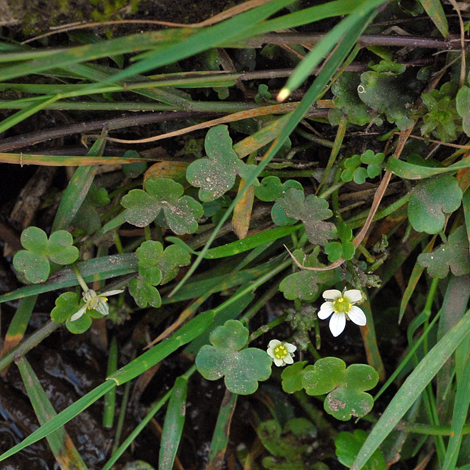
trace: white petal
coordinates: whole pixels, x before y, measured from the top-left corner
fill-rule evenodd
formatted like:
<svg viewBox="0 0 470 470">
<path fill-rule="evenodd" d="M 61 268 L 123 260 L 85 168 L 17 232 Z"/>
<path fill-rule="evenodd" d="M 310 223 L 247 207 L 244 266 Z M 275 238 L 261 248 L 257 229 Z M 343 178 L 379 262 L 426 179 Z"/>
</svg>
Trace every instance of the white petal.
<svg viewBox="0 0 470 470">
<path fill-rule="evenodd" d="M 125 291 L 122 289 L 118 290 L 113 290 L 105 292 L 99 295 L 106 297 L 116 295 L 121 293 Z"/>
<path fill-rule="evenodd" d="M 72 315 L 71 320 L 72 321 L 74 321 L 80 318 L 84 313 L 87 307 L 86 305 L 82 307 L 76 312 L 76 313 Z"/>
<path fill-rule="evenodd" d="M 333 289 L 329 289 L 331 290 L 327 290 L 322 294 L 325 300 L 335 300 L 343 295 L 342 294 L 339 290 Z"/>
<path fill-rule="evenodd" d="M 276 366 L 281 367 L 284 365 L 284 360 L 282 359 L 274 358 L 274 362 Z"/>
<path fill-rule="evenodd" d="M 284 358 L 284 362 L 287 364 L 293 364 L 294 360 L 293 360 L 292 356 L 289 355 Z"/>
<path fill-rule="evenodd" d="M 366 317 L 364 313 L 360 308 L 356 306 L 352 306 L 348 312 L 348 316 L 351 321 L 357 325 L 362 326 L 366 325 L 367 321 L 366 322 Z"/>
<path fill-rule="evenodd" d="M 274 339 L 270 341 L 268 345 L 268 349 L 273 349 L 282 343 L 281 342 L 281 341 Z"/>
<path fill-rule="evenodd" d="M 346 298 L 352 303 L 358 302 L 362 299 L 362 295 L 361 291 L 356 289 L 351 289 L 353 290 L 349 290 L 345 291 L 344 296 Z"/>
<path fill-rule="evenodd" d="M 329 317 L 334 311 L 333 303 L 331 302 L 327 302 L 323 303 L 317 315 L 318 317 L 319 318 L 323 320 Z"/>
<path fill-rule="evenodd" d="M 335 338 L 336 337 L 339 336 L 343 331 L 345 327 L 346 321 L 346 317 L 344 313 L 334 313 L 330 320 L 329 325 L 331 332 Z"/>
<path fill-rule="evenodd" d="M 297 348 L 295 345 L 288 343 L 284 343 L 284 345 L 289 353 L 291 354 L 295 352 Z"/>
<path fill-rule="evenodd" d="M 102 299 L 95 308 L 100 314 L 104 315 L 108 315 L 109 313 L 109 307 L 106 301 L 102 301 Z"/>
</svg>

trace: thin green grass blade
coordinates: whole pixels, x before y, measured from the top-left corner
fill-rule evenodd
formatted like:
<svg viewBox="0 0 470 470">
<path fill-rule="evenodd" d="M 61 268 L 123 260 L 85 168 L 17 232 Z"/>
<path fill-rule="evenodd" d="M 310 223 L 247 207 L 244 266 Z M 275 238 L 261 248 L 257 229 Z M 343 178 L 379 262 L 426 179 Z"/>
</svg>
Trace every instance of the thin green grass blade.
<svg viewBox="0 0 470 470">
<path fill-rule="evenodd" d="M 463 429 L 467 418 L 470 401 L 470 390 L 469 386 L 470 380 L 470 365 L 469 354 L 467 350 L 467 356 L 462 374 L 457 383 L 457 392 L 455 397 L 453 413 L 451 423 L 451 433 L 443 465 L 442 466 L 442 470 L 454 470 L 458 459 L 463 435 Z"/>
<path fill-rule="evenodd" d="M 386 375 L 385 368 L 379 351 L 377 337 L 375 332 L 374 319 L 372 313 L 370 301 L 368 297 L 366 297 L 361 305 L 361 307 L 365 314 L 367 319 L 367 325 L 360 329 L 364 343 L 368 364 L 374 368 L 378 373 L 381 381 L 385 381 Z"/>
<path fill-rule="evenodd" d="M 211 443 L 209 454 L 209 462 L 207 468 L 222 468 L 229 439 L 230 426 L 234 411 L 236 406 L 238 395 L 226 390 L 224 396 L 219 412 Z"/>
<path fill-rule="evenodd" d="M 65 68 L 71 65 L 110 56 L 114 54 L 136 53 L 166 43 L 172 43 L 176 41 L 182 41 L 189 36 L 193 36 L 196 31 L 188 28 L 189 29 L 175 29 L 150 32 L 123 37 L 88 45 L 80 46 L 64 50 L 64 49 L 56 50 L 54 54 L 39 51 L 34 53 L 30 52 L 19 54 L 5 54 L 0 56 L 0 61 L 4 62 L 16 60 L 24 60 L 19 57 L 34 58 L 23 63 L 0 69 L 0 81 L 4 81 L 23 76 L 44 72 L 56 68 Z"/>
<path fill-rule="evenodd" d="M 37 99 L 32 103 L 23 109 L 22 109 L 1 122 L 0 123 L 0 133 L 2 133 L 19 123 L 28 117 L 43 109 L 52 103 L 60 99 L 60 95 L 56 95 L 51 97 L 49 96 L 39 99 Z"/>
<path fill-rule="evenodd" d="M 219 292 L 242 284 L 246 284 L 254 281 L 276 269 L 279 263 L 279 259 L 275 259 L 253 268 L 245 269 L 227 278 L 226 275 L 214 275 L 214 273 L 208 273 L 206 277 L 204 275 L 195 277 L 193 281 L 185 286 L 175 295 L 162 299 L 162 304 L 173 303 L 203 296 L 207 290 L 212 289 L 217 286 L 214 292 Z"/>
<path fill-rule="evenodd" d="M 258 166 L 258 172 L 246 181 L 245 190 L 254 183 L 255 180 L 262 172 L 281 148 L 284 143 L 307 112 L 316 100 L 323 92 L 325 87 L 340 65 L 354 46 L 358 38 L 367 24 L 372 20 L 373 15 L 364 18 L 362 23 L 358 23 L 351 29 L 326 62 L 322 70 L 297 107 L 290 115 L 289 119 L 271 146 Z M 181 288 L 192 275 L 208 251 L 217 234 L 232 212 L 236 205 L 243 196 L 244 190 L 242 190 L 233 201 L 219 222 L 205 246 L 184 277 L 169 295 L 171 297 Z"/>
<path fill-rule="evenodd" d="M 26 389 L 37 417 L 40 424 L 43 425 L 52 419 L 57 415 L 34 371 L 26 359 L 22 356 L 17 363 Z M 61 427 L 56 430 L 47 436 L 47 440 L 57 462 L 62 469 L 86 470 L 87 466 L 83 461 L 74 444 L 64 428 Z"/>
<path fill-rule="evenodd" d="M 185 421 L 186 399 L 187 393 L 188 377 L 181 376 L 176 379 L 172 392 L 164 422 L 159 457 L 159 470 L 172 470 L 181 438 Z"/>
<path fill-rule="evenodd" d="M 106 393 L 104 397 L 103 427 L 107 428 L 111 428 L 113 427 L 115 411 L 116 399 L 116 388 L 114 388 Z M 109 351 L 107 373 L 107 377 L 114 373 L 117 369 L 118 359 L 118 350 L 117 341 L 115 336 L 113 336 L 110 345 Z"/>
<path fill-rule="evenodd" d="M 170 64 L 230 41 L 236 39 L 246 32 L 250 30 L 252 26 L 262 21 L 286 6 L 293 2 L 293 0 L 273 0 L 267 3 L 214 26 L 198 31 L 190 37 L 136 57 L 133 59 L 140 61 L 113 76 L 108 82 L 116 82 L 123 81 L 162 66 Z M 91 85 L 90 89 L 103 85 L 103 83 L 96 85 Z M 3 80 L 1 73 L 0 80 Z"/>
<path fill-rule="evenodd" d="M 293 90 L 297 89 L 307 78 L 310 74 L 341 40 L 342 36 L 349 35 L 351 30 L 353 30 L 359 26 L 361 33 L 372 19 L 374 15 L 369 14 L 374 10 L 388 0 L 369 0 L 358 5 L 353 12 L 332 29 L 300 63 L 289 78 L 286 84 L 279 94 L 279 99 L 283 100 L 287 98 Z"/>
<path fill-rule="evenodd" d="M 49 321 L 43 326 L 34 333 L 25 339 L 20 344 L 16 346 L 3 356 L 0 360 L 0 371 L 4 370 L 8 366 L 17 358 L 25 354 L 40 343 L 43 340 L 60 327 L 60 325 L 52 321 Z"/>
<path fill-rule="evenodd" d="M 277 18 L 265 21 L 259 25 L 250 30 L 250 35 L 257 35 L 272 31 L 277 31 L 300 26 L 316 22 L 320 20 L 337 16 L 347 15 L 353 12 L 354 10 L 361 2 L 360 0 L 340 0 L 338 1 L 331 1 L 321 5 L 317 5 L 312 7 L 303 9 Z"/>
<path fill-rule="evenodd" d="M 98 166 L 95 165 L 91 166 L 83 166 L 78 168 L 75 172 L 63 194 L 52 225 L 51 232 L 67 228 L 70 224 L 80 208 L 93 182 Z M 104 150 L 106 141 L 103 139 L 97 139 L 94 143 L 87 155 L 88 156 L 101 156 Z"/>
<path fill-rule="evenodd" d="M 0 456 L 0 462 L 15 454 L 26 447 L 49 435 L 56 430 L 60 428 L 100 398 L 107 392 L 116 386 L 115 381 L 107 381 L 102 384 L 78 400 L 73 404 L 46 423 L 21 442 Z"/>
<path fill-rule="evenodd" d="M 34 155 L 19 153 L 0 153 L 0 163 L 9 163 L 16 164 L 21 166 L 26 165 L 55 166 L 72 166 L 107 165 L 125 164 L 146 161 L 151 161 L 155 159 L 142 157 L 143 158 L 105 157 L 95 157 L 85 156 L 81 157 L 73 156 L 43 155 Z"/>
<path fill-rule="evenodd" d="M 303 226 L 299 225 L 293 226 L 278 227 L 244 238 L 245 239 L 235 241 L 219 247 L 210 249 L 205 256 L 206 259 L 213 259 L 224 258 L 248 251 L 259 246 L 272 242 L 285 237 L 299 230 Z"/>
<path fill-rule="evenodd" d="M 163 88 L 158 88 L 152 87 L 152 89 L 133 89 L 136 93 L 151 99 L 157 101 L 182 109 L 190 109 L 191 105 L 191 101 L 182 97 L 181 94 L 176 92 L 168 87 Z M 112 80 L 112 75 L 113 69 L 106 69 L 94 67 L 86 64 L 76 64 L 69 68 L 70 69 L 82 77 L 100 84 Z M 88 87 L 84 86 L 78 91 L 77 96 L 88 94 Z M 144 82 L 148 80 L 145 76 L 138 76 L 134 79 Z M 124 86 L 122 90 L 117 91 L 124 91 Z M 132 90 L 132 88 L 128 88 L 128 90 Z M 73 96 L 72 92 L 69 96 Z M 151 87 L 150 82 L 148 87 Z"/>
<path fill-rule="evenodd" d="M 378 421 L 375 425 L 361 449 L 353 465 L 352 470 L 358 470 L 363 467 L 375 451 L 379 447 L 419 396 L 470 331 L 470 309 L 464 316 L 431 350 L 418 365 L 406 380 L 394 397 Z"/>
<path fill-rule="evenodd" d="M 233 149 L 239 158 L 243 158 L 271 142 L 275 139 L 289 118 L 289 116 L 287 115 L 271 122 L 255 133 L 236 143 L 233 147 Z"/>
<path fill-rule="evenodd" d="M 136 272 L 138 271 L 138 261 L 135 253 L 127 253 L 123 254 L 107 256 L 76 263 L 86 283 L 97 280 L 104 280 Z M 33 295 L 57 290 L 78 285 L 78 281 L 72 268 L 67 267 L 53 274 L 45 283 L 25 286 L 14 291 L 0 296 L 0 303 L 18 299 Z"/>
<path fill-rule="evenodd" d="M 424 271 L 424 267 L 423 267 L 416 262 L 404 293 L 400 304 L 400 308 L 398 322 L 400 324 L 408 304 L 412 296 L 421 276 Z M 436 238 L 437 237 L 433 237 L 423 251 L 423 253 L 428 253 L 432 251 Z"/>
</svg>

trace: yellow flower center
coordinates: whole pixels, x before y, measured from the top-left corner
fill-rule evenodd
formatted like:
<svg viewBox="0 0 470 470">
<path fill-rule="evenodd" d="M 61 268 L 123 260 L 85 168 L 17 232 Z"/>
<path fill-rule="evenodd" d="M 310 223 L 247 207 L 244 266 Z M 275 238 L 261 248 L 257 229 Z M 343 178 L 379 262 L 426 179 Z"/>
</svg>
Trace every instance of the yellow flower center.
<svg viewBox="0 0 470 470">
<path fill-rule="evenodd" d="M 347 298 L 343 297 L 340 297 L 333 301 L 333 307 L 335 312 L 340 313 L 348 313 L 352 306 L 352 303 Z"/>
<path fill-rule="evenodd" d="M 273 351 L 274 356 L 278 359 L 284 359 L 288 354 L 287 348 L 283 345 L 282 344 L 277 346 L 276 346 Z"/>
</svg>

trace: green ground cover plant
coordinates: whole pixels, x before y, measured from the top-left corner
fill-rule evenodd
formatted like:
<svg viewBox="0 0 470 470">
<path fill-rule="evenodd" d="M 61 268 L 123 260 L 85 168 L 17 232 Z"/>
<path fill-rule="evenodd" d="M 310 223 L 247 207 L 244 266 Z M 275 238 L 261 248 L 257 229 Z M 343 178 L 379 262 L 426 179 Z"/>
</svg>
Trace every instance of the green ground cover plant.
<svg viewBox="0 0 470 470">
<path fill-rule="evenodd" d="M 7 316 L 0 366 L 6 384 L 17 369 L 22 392 L 40 424 L 2 449 L 0 460 L 7 464 L 45 437 L 59 468 L 173 468 L 316 469 L 383 469 L 397 463 L 397 468 L 470 469 L 469 381 L 470 377 L 470 225 L 469 86 L 466 36 L 470 24 L 464 4 L 438 1 L 335 0 L 324 3 L 283 0 L 259 1 L 240 4 L 197 24 L 155 23 L 139 31 L 119 29 L 127 20 L 93 25 L 68 26 L 52 34 L 25 38 L 13 28 L 0 39 L 1 163 L 59 168 L 61 178 L 51 179 L 17 238 L 0 235 L 16 278 L 14 287 L 0 294 Z M 33 358 L 55 338 L 74 338 L 101 345 L 99 362 L 109 364 L 97 383 L 61 409 L 55 407 Z M 71 435 L 68 422 L 93 408 L 112 441 L 94 463 L 78 439 Z M 146 429 L 153 429 L 154 460 L 136 457 Z M 67 117 L 67 125 L 24 132 L 43 117 Z M 204 406 L 212 409 L 211 423 L 198 422 Z M 74 151 L 60 143 L 74 135 Z M 48 320 L 38 323 L 39 309 L 46 309 Z M 139 16 L 133 1 L 127 13 Z"/>
</svg>

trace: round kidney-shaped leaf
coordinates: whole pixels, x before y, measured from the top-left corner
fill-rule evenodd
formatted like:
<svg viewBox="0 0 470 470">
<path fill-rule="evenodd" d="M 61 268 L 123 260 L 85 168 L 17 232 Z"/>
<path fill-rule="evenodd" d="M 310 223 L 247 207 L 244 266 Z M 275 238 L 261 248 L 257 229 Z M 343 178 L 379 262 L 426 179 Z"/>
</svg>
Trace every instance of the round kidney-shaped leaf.
<svg viewBox="0 0 470 470">
<path fill-rule="evenodd" d="M 412 192 L 408 206 L 408 213 L 410 223 L 415 230 L 419 232 L 425 232 L 431 234 L 436 234 L 444 228 L 446 218 L 446 214 L 450 214 L 458 209 L 461 203 L 462 197 L 462 191 L 459 186 L 458 181 L 452 175 L 442 175 L 440 176 L 428 179 L 418 184 Z"/>
</svg>

